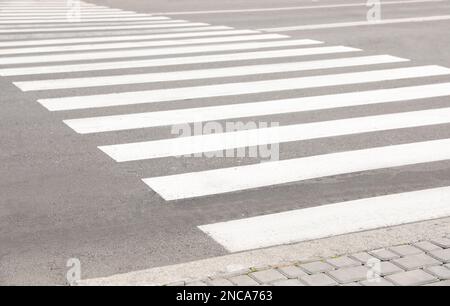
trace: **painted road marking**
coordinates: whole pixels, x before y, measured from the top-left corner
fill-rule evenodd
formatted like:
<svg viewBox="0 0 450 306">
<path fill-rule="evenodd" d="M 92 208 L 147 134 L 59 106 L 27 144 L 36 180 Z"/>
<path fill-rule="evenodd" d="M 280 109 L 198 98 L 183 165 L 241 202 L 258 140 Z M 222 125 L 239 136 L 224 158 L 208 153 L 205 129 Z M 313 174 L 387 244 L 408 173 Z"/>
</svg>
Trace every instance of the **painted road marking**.
<svg viewBox="0 0 450 306">
<path fill-rule="evenodd" d="M 210 97 L 227 96 L 288 90 L 313 88 L 331 86 L 357 84 L 382 81 L 405 79 L 432 76 L 446 75 L 450 74 L 450 69 L 439 66 L 430 65 L 404 68 L 388 69 L 350 73 L 336 74 L 284 79 L 278 79 L 265 81 L 249 82 L 231 83 L 216 85 L 142 91 L 97 95 L 41 99 L 37 101 L 51 111 L 56 111 L 69 110 L 140 104 L 166 102 L 171 101 L 204 98 Z"/>
<path fill-rule="evenodd" d="M 178 57 L 144 60 L 130 60 L 97 63 L 79 64 L 66 64 L 47 66 L 40 66 L 13 68 L 0 69 L 0 76 L 30 75 L 41 74 L 87 71 L 108 70 L 149 67 L 172 66 L 177 65 L 236 61 L 293 57 L 313 55 L 354 52 L 360 52 L 360 49 L 341 46 L 331 46 L 329 47 L 299 48 L 295 49 L 287 49 L 268 51 L 247 52 L 220 54 L 185 57 Z"/>
<path fill-rule="evenodd" d="M 284 244 L 294 243 L 367 230 L 404 224 L 450 216 L 450 187 L 440 188 L 388 195 L 302 209 L 218 223 L 199 226 L 199 229 L 206 233 L 230 252 L 235 252 Z"/>
<path fill-rule="evenodd" d="M 323 138 L 399 129 L 419 127 L 450 123 L 450 108 L 428 110 L 373 116 L 292 125 L 247 130 L 224 133 L 218 133 L 186 137 L 182 137 L 152 141 L 104 146 L 98 147 L 117 162 L 123 162 L 183 155 L 257 146 Z"/>
<path fill-rule="evenodd" d="M 94 77 L 72 78 L 33 81 L 15 82 L 13 83 L 23 91 L 31 91 L 63 89 L 96 87 L 103 86 L 124 85 L 186 80 L 219 78 L 236 76 L 259 75 L 275 73 L 327 69 L 345 67 L 363 66 L 392 63 L 406 62 L 408 60 L 387 55 L 377 55 L 371 56 L 310 61 L 304 62 L 294 62 L 273 64 L 241 66 L 233 67 L 209 69 L 178 71 L 174 72 L 152 73 L 125 75 Z M 235 40 L 245 39 L 245 37 L 239 37 Z M 259 39 L 259 36 L 254 37 Z"/>
<path fill-rule="evenodd" d="M 398 102 L 429 98 L 450 96 L 450 83 L 437 84 L 356 92 L 280 100 L 204 107 L 140 113 L 87 118 L 64 120 L 64 123 L 80 134 L 94 133 L 165 126 L 196 122 L 203 122 L 227 119 L 290 113 L 331 109 L 335 108 Z"/>
<path fill-rule="evenodd" d="M 262 163 L 243 166 L 157 177 L 142 179 L 145 183 L 167 201 L 176 200 L 227 193 L 302 181 L 317 178 L 367 171 L 448 160 L 450 159 L 450 139 L 431 141 L 381 147 L 306 157 L 273 162 Z"/>
</svg>

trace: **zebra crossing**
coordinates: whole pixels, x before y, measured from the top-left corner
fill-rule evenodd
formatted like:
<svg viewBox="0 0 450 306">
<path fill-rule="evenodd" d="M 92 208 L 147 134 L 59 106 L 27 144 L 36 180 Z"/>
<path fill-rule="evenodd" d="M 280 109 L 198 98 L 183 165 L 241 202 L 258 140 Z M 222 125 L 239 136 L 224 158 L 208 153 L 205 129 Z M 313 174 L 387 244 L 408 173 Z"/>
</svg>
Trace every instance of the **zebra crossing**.
<svg viewBox="0 0 450 306">
<path fill-rule="evenodd" d="M 449 99 L 450 94 L 450 68 L 429 63 L 420 65 L 409 59 L 389 54 L 373 54 L 355 47 L 329 44 L 310 37 L 295 39 L 289 36 L 250 29 L 236 29 L 229 26 L 173 19 L 167 16 L 136 13 L 81 2 L 81 21 L 68 22 L 65 1 L 25 1 L 0 1 L 0 37 L 9 37 L 0 41 L 0 76 L 9 80 L 24 93 L 31 92 L 37 96 L 37 102 L 49 111 L 64 115 L 63 123 L 75 132 L 82 135 L 111 133 L 186 124 L 303 113 L 375 105 L 387 106 L 394 103 L 439 98 Z M 337 152 L 245 165 L 141 178 L 144 183 L 166 201 L 178 201 L 265 188 L 332 176 L 450 160 L 450 139 L 429 140 Z M 370 194 L 364 199 L 278 213 L 203 225 L 197 227 L 232 252 L 324 237 L 362 230 L 442 217 L 450 215 L 450 188 L 442 187 L 432 189 L 374 197 Z M 219 133 L 100 145 L 98 149 L 117 163 L 123 163 L 258 146 L 399 130 L 450 124 L 450 107 L 443 107 L 311 122 Z M 176 105 L 170 110 L 124 111 L 128 107 L 153 105 Z M 251 99 L 256 94 L 279 94 L 292 91 L 294 97 L 267 100 Z M 215 105 L 191 106 L 188 101 L 217 98 L 231 101 Z M 296 93 L 316 89 L 328 90 L 342 87 L 342 91 L 310 96 Z M 97 115 L 73 118 L 71 114 L 75 111 L 96 111 Z M 118 108 L 121 113 L 112 115 L 105 111 Z M 247 97 L 248 102 L 233 102 L 240 97 Z M 274 64 L 257 62 L 262 60 L 275 60 Z M 34 36 L 42 33 L 49 34 L 45 38 Z M 240 77 L 249 78 L 238 82 L 233 79 Z M 403 85 L 407 81 L 413 81 L 413 85 Z M 131 68 L 145 71 L 129 72 Z"/>
</svg>

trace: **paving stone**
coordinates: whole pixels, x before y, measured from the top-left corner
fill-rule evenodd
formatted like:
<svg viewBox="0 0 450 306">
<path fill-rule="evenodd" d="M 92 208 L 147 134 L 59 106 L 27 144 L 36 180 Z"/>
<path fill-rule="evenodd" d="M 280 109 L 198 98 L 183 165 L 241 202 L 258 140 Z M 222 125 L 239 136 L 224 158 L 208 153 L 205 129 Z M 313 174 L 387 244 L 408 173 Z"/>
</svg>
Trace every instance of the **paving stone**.
<svg viewBox="0 0 450 306">
<path fill-rule="evenodd" d="M 205 282 L 210 286 L 233 286 L 233 283 L 228 280 L 224 278 L 214 278 L 216 279 L 208 280 Z"/>
<path fill-rule="evenodd" d="M 258 282 L 262 284 L 272 283 L 273 282 L 281 280 L 285 280 L 288 278 L 282 274 L 278 271 L 274 269 L 268 269 L 270 270 L 266 270 L 254 272 L 249 274 L 249 276 L 256 280 Z"/>
<path fill-rule="evenodd" d="M 440 265 L 441 263 L 435 259 L 423 253 L 423 254 L 407 256 L 402 258 L 392 260 L 392 262 L 404 269 L 407 270 L 414 270 L 420 268 L 422 268 L 427 266 Z"/>
<path fill-rule="evenodd" d="M 450 248 L 450 238 L 440 238 L 436 239 L 431 239 L 431 242 L 434 244 L 439 246 L 443 248 Z"/>
<path fill-rule="evenodd" d="M 450 263 L 450 249 L 445 249 L 441 250 L 433 251 L 429 253 L 431 256 L 444 263 Z"/>
<path fill-rule="evenodd" d="M 386 287 L 387 286 L 395 286 L 393 283 L 381 277 L 373 281 L 366 280 L 359 283 L 363 286 L 377 287 L 376 286 Z"/>
<path fill-rule="evenodd" d="M 422 250 L 410 245 L 402 245 L 398 246 L 390 247 L 389 250 L 401 256 L 405 256 L 422 254 L 423 252 Z"/>
<path fill-rule="evenodd" d="M 428 284 L 425 286 L 450 286 L 450 280 L 444 280 L 446 281 L 435 282 L 435 283 Z"/>
<path fill-rule="evenodd" d="M 398 266 L 390 262 L 381 262 L 380 264 L 380 268 L 379 275 L 384 276 L 402 272 L 404 272 L 405 271 Z"/>
<path fill-rule="evenodd" d="M 228 279 L 233 283 L 238 286 L 256 286 L 260 284 L 247 275 L 238 275 L 240 276 L 235 276 Z"/>
<path fill-rule="evenodd" d="M 277 281 L 272 284 L 275 286 L 305 286 L 305 284 L 304 284 L 297 279 L 289 279 L 287 280 L 283 280 Z"/>
<path fill-rule="evenodd" d="M 438 278 L 442 280 L 450 280 L 450 269 L 444 266 L 431 266 L 433 267 L 428 267 L 424 268 L 424 271 L 433 275 Z"/>
<path fill-rule="evenodd" d="M 318 273 L 320 274 L 309 275 L 302 277 L 300 280 L 306 284 L 310 286 L 336 286 L 338 283 L 328 276 L 323 273 Z"/>
<path fill-rule="evenodd" d="M 327 263 L 320 261 L 316 261 L 318 262 L 314 262 L 303 264 L 301 264 L 300 267 L 307 272 L 311 274 L 319 273 L 329 271 L 334 270 L 334 267 Z"/>
<path fill-rule="evenodd" d="M 279 267 L 278 269 L 282 274 L 291 279 L 293 279 L 301 277 L 307 275 L 307 273 L 300 268 L 296 266 L 292 265 L 292 266 Z"/>
<path fill-rule="evenodd" d="M 363 266 L 356 266 L 358 267 L 353 267 L 343 268 L 332 271 L 327 272 L 328 274 L 342 284 L 364 280 L 366 280 L 368 276 L 368 272 L 370 271 L 367 267 Z"/>
<path fill-rule="evenodd" d="M 353 254 L 349 256 L 349 257 L 354 259 L 364 264 L 366 264 L 371 260 L 378 259 L 374 257 L 373 256 L 366 252 L 361 252 L 359 253 Z"/>
<path fill-rule="evenodd" d="M 423 285 L 437 281 L 438 279 L 422 270 L 413 270 L 411 271 L 403 272 L 392 275 L 384 277 L 389 281 L 390 281 L 397 285 L 402 286 L 418 286 Z"/>
<path fill-rule="evenodd" d="M 328 259 L 327 262 L 328 263 L 337 268 L 343 268 L 359 266 L 362 264 L 360 262 L 350 258 L 346 256 L 336 258 Z"/>
<path fill-rule="evenodd" d="M 187 287 L 194 286 L 207 286 L 207 284 L 205 282 L 201 281 L 193 281 L 195 282 L 186 283 L 185 287 L 186 286 L 189 286 Z"/>
<path fill-rule="evenodd" d="M 394 259 L 401 257 L 400 256 L 386 249 L 377 249 L 379 250 L 370 251 L 369 254 L 381 260 L 388 261 Z"/>
<path fill-rule="evenodd" d="M 437 250 L 441 250 L 442 248 L 434 244 L 429 241 L 424 241 L 416 243 L 415 242 L 414 246 L 428 253 L 429 252 Z"/>
</svg>

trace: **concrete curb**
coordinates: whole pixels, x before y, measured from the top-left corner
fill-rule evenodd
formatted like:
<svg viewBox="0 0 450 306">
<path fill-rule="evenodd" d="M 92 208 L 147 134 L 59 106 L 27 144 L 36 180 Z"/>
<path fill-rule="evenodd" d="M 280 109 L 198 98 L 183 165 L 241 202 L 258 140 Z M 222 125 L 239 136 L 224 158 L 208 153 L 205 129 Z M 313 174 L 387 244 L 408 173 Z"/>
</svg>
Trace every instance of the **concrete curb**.
<svg viewBox="0 0 450 306">
<path fill-rule="evenodd" d="M 411 243 L 445 235 L 450 232 L 450 218 L 439 219 L 387 228 L 349 234 L 293 244 L 274 247 L 233 254 L 186 263 L 154 268 L 106 277 L 79 281 L 77 285 L 84 286 L 142 286 L 163 285 L 183 281 L 191 281 L 213 276 L 227 275 L 240 272 L 254 267 L 278 266 L 298 262 L 308 262 L 334 256 L 371 250 L 406 243 Z"/>
</svg>

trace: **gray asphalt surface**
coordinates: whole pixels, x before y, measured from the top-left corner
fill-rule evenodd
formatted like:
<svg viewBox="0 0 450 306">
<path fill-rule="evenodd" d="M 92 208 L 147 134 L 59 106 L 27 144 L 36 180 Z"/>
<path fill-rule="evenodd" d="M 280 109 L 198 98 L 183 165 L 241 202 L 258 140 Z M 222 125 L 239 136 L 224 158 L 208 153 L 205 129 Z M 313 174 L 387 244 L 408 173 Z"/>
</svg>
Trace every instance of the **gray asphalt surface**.
<svg viewBox="0 0 450 306">
<path fill-rule="evenodd" d="M 78 257 L 82 263 L 83 278 L 92 278 L 227 254 L 222 247 L 196 228 L 200 225 L 372 196 L 450 185 L 450 161 L 345 175 L 202 198 L 167 202 L 141 182 L 141 178 L 258 163 L 256 159 L 192 158 L 169 158 L 122 163 L 115 163 L 96 146 L 171 137 L 169 127 L 86 135 L 79 135 L 62 123 L 64 119 L 258 101 L 353 91 L 448 82 L 450 77 L 436 77 L 335 87 L 248 95 L 244 96 L 125 106 L 64 112 L 50 112 L 35 101 L 39 98 L 110 93 L 112 88 L 102 88 L 23 93 L 11 81 L 53 78 L 47 74 L 38 76 L 0 78 L 0 140 L 0 284 L 65 284 L 66 262 L 69 258 Z M 411 59 L 415 65 L 441 65 L 450 68 L 450 21 L 440 21 L 287 32 L 291 37 L 321 40 L 328 45 L 342 45 L 364 49 L 366 55 L 385 54 Z M 168 16 L 192 21 L 231 26 L 240 29 L 253 29 L 365 20 L 366 7 L 231 13 L 190 13 Z M 356 135 L 282 144 L 280 159 L 286 159 L 312 155 L 428 140 L 450 138 L 450 125 L 435 126 Z M 294 1 L 266 0 L 202 1 L 198 0 L 148 1 L 90 0 L 96 4 L 148 13 L 281 7 L 343 3 L 360 3 L 364 1 Z M 253 118 L 245 120 L 278 121 L 281 125 L 445 107 L 450 107 L 448 97 L 395 103 Z M 383 18 L 421 17 L 450 14 L 450 1 L 428 3 L 388 5 L 383 7 Z M 213 83 L 241 82 L 274 78 L 364 71 L 364 66 L 324 70 L 217 79 Z M 212 63 L 179 67 L 127 69 L 127 73 L 222 67 L 236 64 Z M 0 41 L 36 37 L 82 37 L 86 33 L 63 33 L 56 35 L 0 35 Z M 121 92 L 163 88 L 168 85 L 150 84 L 114 86 L 114 92 Z M 210 84 L 210 80 L 172 82 L 171 87 Z M 380 69 L 411 66 L 411 62 L 376 66 Z M 246 61 L 241 64 L 278 63 L 280 59 Z M 118 75 L 124 71 L 97 71 L 87 75 Z M 57 78 L 87 76 L 85 72 L 60 74 Z M 139 31 L 115 31 L 121 34 L 139 34 Z M 96 32 L 97 37 L 109 32 Z M 331 56 L 314 56 L 318 59 Z"/>
</svg>

